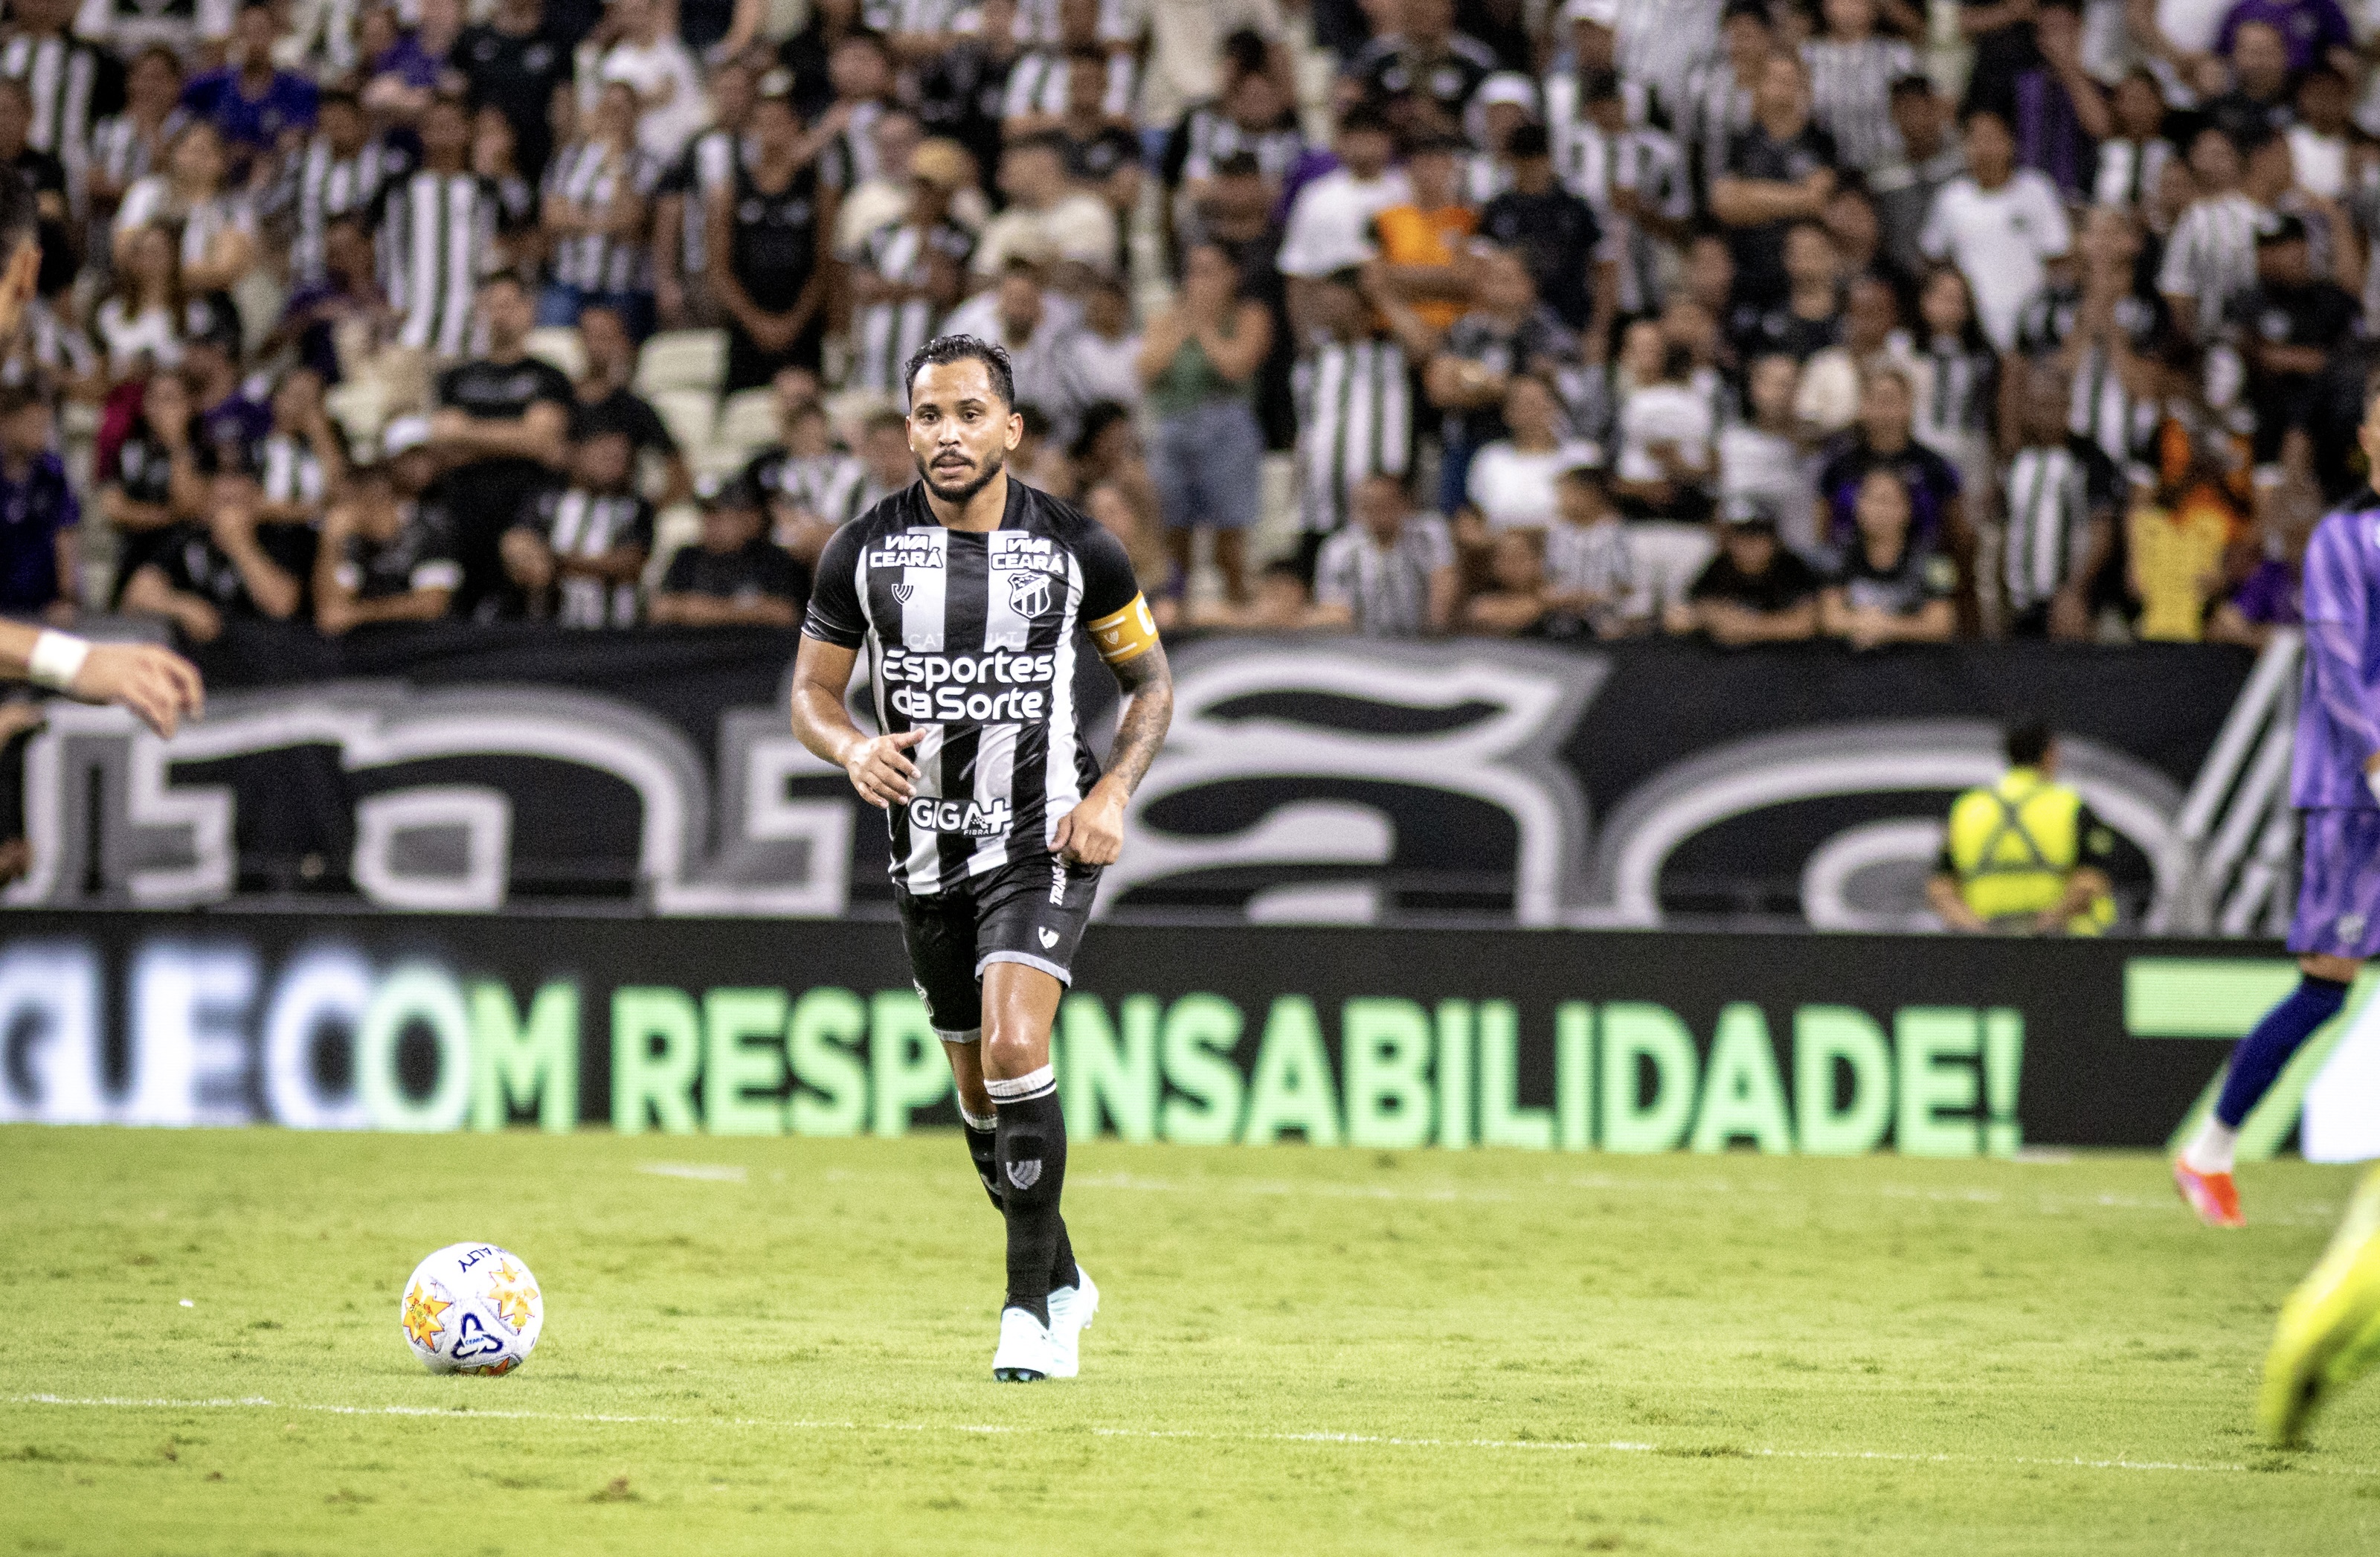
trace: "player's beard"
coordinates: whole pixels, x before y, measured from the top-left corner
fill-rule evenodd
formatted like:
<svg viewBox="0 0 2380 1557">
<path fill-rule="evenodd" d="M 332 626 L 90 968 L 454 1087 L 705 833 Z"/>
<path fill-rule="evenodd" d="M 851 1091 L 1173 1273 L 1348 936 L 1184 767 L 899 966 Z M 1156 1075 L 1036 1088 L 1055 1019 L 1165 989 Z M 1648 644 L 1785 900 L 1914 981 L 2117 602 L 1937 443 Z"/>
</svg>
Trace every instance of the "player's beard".
<svg viewBox="0 0 2380 1557">
<path fill-rule="evenodd" d="M 965 504 L 983 489 L 1004 469 L 1004 452 L 995 448 L 962 481 L 947 485 L 938 480 L 928 460 L 919 459 L 917 463 L 922 480 L 935 497 L 952 504 Z"/>
</svg>

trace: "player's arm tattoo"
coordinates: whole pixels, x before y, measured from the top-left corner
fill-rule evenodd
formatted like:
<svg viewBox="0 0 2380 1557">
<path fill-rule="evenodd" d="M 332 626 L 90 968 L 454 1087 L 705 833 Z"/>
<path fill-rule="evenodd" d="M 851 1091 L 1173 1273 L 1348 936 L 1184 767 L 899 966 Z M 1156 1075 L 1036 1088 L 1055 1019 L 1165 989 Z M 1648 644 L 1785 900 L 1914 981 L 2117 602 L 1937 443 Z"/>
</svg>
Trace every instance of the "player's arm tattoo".
<svg viewBox="0 0 2380 1557">
<path fill-rule="evenodd" d="M 1164 743 L 1173 707 L 1172 679 L 1163 644 L 1153 642 L 1146 651 L 1111 667 L 1126 697 L 1107 765 L 1107 773 L 1120 780 L 1127 796 L 1135 790 Z"/>
</svg>

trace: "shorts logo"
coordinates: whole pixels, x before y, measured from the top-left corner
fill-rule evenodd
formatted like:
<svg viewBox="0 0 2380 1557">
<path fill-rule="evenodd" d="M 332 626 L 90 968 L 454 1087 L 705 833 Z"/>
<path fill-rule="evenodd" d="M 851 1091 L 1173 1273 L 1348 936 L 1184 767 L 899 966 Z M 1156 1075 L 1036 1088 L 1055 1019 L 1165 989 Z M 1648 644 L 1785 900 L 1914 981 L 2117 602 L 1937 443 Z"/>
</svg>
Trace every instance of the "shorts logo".
<svg viewBox="0 0 2380 1557">
<path fill-rule="evenodd" d="M 1005 1164 L 1004 1172 L 1011 1184 L 1019 1191 L 1029 1190 L 1038 1180 L 1042 1168 L 1041 1159 L 1022 1162 L 1011 1162 Z"/>
<path fill-rule="evenodd" d="M 910 800 L 905 812 L 912 827 L 929 832 L 957 833 L 971 837 L 997 837 L 1008 833 L 1012 820 L 1011 803 L 1003 797 L 987 803 L 920 797 Z"/>
<path fill-rule="evenodd" d="M 1059 939 L 1058 933 L 1047 928 L 1039 928 L 1038 931 L 1038 936 L 1042 946 L 1046 949 L 1054 947 Z"/>
<path fill-rule="evenodd" d="M 2367 922 L 2366 916 L 2361 913 L 2349 913 L 2339 917 L 2336 925 L 2336 937 L 2341 944 L 2350 944 L 2360 940 Z"/>
<path fill-rule="evenodd" d="M 1051 905 L 1063 906 L 1066 883 L 1065 867 L 1062 861 L 1052 860 L 1052 879 L 1049 900 Z"/>
<path fill-rule="evenodd" d="M 1012 577 L 1011 590 L 1011 606 L 1017 615 L 1028 618 L 1039 615 L 1050 608 L 1051 591 L 1049 576 L 1041 574 L 1018 574 Z"/>
</svg>

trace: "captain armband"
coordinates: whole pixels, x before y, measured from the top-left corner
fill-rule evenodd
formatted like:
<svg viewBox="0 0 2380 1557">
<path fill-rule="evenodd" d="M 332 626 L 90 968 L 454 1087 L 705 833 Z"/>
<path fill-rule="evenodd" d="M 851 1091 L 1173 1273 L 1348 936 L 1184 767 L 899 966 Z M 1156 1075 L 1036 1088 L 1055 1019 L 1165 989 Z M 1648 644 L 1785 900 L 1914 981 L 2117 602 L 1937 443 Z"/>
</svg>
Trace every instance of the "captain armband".
<svg viewBox="0 0 2380 1557">
<path fill-rule="evenodd" d="M 1111 667 L 1133 660 L 1159 645 L 1158 630 L 1144 597 L 1137 593 L 1126 606 L 1107 616 L 1090 622 L 1087 625 L 1099 657 Z"/>
</svg>

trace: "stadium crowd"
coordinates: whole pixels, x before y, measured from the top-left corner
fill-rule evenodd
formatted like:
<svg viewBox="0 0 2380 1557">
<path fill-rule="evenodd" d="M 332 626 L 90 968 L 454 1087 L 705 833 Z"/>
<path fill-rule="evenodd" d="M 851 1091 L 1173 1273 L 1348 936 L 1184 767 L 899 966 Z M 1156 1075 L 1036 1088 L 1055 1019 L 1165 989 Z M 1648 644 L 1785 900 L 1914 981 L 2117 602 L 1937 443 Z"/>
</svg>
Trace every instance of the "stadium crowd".
<svg viewBox="0 0 2380 1557">
<path fill-rule="evenodd" d="M 1981 635 L 2255 642 L 2296 615 L 2296 571 L 2313 519 L 2365 479 L 2355 440 L 2380 289 L 2380 4 L 2300 0 L 9 0 L 0 43 L 0 155 L 37 189 L 43 214 L 42 297 L 0 365 L 0 612 L 63 620 L 84 609 L 153 614 L 200 643 L 237 614 L 311 620 L 326 635 L 399 619 L 792 625 L 832 528 L 914 477 L 901 428 L 902 362 L 933 334 L 970 332 L 1006 347 L 1028 433 L 1014 468 L 1116 531 L 1169 626 L 1553 637 L 1700 632 L 1726 645 L 1833 636 L 1857 646 Z"/>
</svg>

